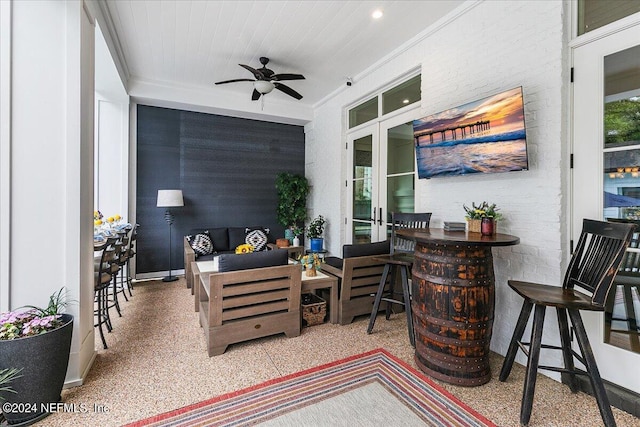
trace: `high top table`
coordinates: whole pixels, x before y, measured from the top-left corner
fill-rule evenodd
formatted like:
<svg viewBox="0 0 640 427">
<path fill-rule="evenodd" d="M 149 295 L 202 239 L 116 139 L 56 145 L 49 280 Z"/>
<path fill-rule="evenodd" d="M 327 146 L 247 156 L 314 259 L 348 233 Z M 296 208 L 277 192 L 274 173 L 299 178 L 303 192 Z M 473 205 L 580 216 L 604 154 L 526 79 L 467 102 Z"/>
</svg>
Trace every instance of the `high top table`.
<svg viewBox="0 0 640 427">
<path fill-rule="evenodd" d="M 451 231 L 431 228 L 427 229 L 396 229 L 397 235 L 415 241 L 415 258 L 412 270 L 412 309 L 416 343 L 415 360 L 420 369 L 433 377 L 452 384 L 467 386 L 476 386 L 484 384 L 490 380 L 489 351 L 494 314 L 495 288 L 492 247 L 515 245 L 519 243 L 519 237 L 500 233 L 485 237 L 477 232 Z"/>
</svg>

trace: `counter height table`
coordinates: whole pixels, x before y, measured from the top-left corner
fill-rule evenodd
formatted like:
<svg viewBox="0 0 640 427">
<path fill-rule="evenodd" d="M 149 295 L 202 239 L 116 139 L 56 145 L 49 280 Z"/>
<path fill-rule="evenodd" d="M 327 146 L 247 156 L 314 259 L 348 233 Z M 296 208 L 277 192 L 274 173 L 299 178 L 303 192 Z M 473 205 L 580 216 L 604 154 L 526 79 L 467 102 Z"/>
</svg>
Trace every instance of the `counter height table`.
<svg viewBox="0 0 640 427">
<path fill-rule="evenodd" d="M 519 243 L 519 237 L 505 234 L 497 234 L 486 236 L 476 232 L 452 231 L 431 228 L 427 229 L 398 229 L 395 234 L 415 241 L 415 258 L 412 270 L 412 309 L 416 343 L 415 360 L 420 369 L 433 377 L 449 383 L 464 386 L 476 386 L 484 384 L 490 380 L 489 351 L 494 314 L 495 284 L 492 253 L 492 247 L 515 245 Z"/>
</svg>

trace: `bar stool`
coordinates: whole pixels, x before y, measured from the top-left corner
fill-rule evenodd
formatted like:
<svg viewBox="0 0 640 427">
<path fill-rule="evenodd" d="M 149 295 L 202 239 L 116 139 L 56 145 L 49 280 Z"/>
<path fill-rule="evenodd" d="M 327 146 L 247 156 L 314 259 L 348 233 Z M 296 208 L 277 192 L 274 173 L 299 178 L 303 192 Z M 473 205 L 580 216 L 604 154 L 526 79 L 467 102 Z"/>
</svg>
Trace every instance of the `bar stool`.
<svg viewBox="0 0 640 427">
<path fill-rule="evenodd" d="M 95 320 L 94 327 L 98 327 L 104 349 L 108 349 L 102 325 L 106 325 L 109 333 L 112 329 L 108 308 L 108 289 L 111 283 L 112 276 L 111 271 L 111 263 L 115 256 L 115 251 L 114 246 L 117 240 L 115 237 L 108 237 L 100 247 L 94 247 L 95 251 L 101 251 L 101 255 L 95 259 L 94 266 L 94 312 Z"/>
<path fill-rule="evenodd" d="M 576 374 L 588 376 L 605 426 L 616 426 L 607 395 L 580 314 L 580 310 L 603 311 L 606 297 L 632 235 L 634 224 L 604 222 L 584 219 L 581 234 L 565 275 L 562 287 L 512 280 L 508 280 L 508 286 L 525 299 L 498 379 L 503 382 L 509 377 L 518 348 L 522 349 L 528 357 L 521 406 L 520 421 L 522 425 L 527 425 L 530 419 L 535 389 L 537 370 L 542 369 L 569 374 L 569 386 L 572 392 L 577 392 Z M 561 346 L 542 344 L 542 340 L 545 312 L 547 306 L 556 308 Z M 546 366 L 538 366 L 541 348 L 561 350 L 563 355 L 564 367 Z M 535 305 L 535 310 L 530 342 L 521 342 L 522 337 L 532 310 Z M 572 349 L 568 322 L 568 318 L 571 322 L 580 351 L 580 354 Z M 586 372 L 575 367 L 574 357 L 586 367 Z M 574 289 L 580 287 L 584 292 Z"/>
<path fill-rule="evenodd" d="M 393 303 L 404 307 L 407 318 L 407 325 L 410 343 L 415 347 L 415 339 L 411 307 L 411 294 L 409 286 L 409 275 L 414 259 L 413 253 L 415 242 L 408 240 L 396 235 L 396 230 L 402 228 L 429 228 L 431 213 L 400 213 L 392 212 L 390 254 L 378 256 L 374 259 L 385 263 L 384 269 L 376 295 L 367 330 L 368 335 L 372 333 L 379 308 L 382 301 L 386 302 L 385 313 L 386 321 L 390 318 Z M 395 288 L 395 281 L 398 269 L 400 271 L 402 291 L 398 292 Z M 390 274 L 389 287 L 385 290 L 386 284 Z M 395 295 L 401 295 L 403 299 L 398 299 Z"/>
</svg>

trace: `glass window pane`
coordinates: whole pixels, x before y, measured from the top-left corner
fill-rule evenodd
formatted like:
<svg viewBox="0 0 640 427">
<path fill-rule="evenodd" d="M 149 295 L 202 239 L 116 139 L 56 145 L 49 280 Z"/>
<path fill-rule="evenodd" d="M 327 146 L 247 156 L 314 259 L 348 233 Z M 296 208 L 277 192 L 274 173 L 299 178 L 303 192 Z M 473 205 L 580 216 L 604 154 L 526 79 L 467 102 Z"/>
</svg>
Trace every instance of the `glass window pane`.
<svg viewBox="0 0 640 427">
<path fill-rule="evenodd" d="M 578 0 L 578 36 L 640 11 L 640 1 L 636 0 L 619 0 L 613 1 L 591 0 Z"/>
<path fill-rule="evenodd" d="M 389 175 L 394 174 L 414 172 L 415 166 L 415 151 L 412 121 L 392 128 L 388 130 L 387 139 L 387 172 Z"/>
<path fill-rule="evenodd" d="M 631 149 L 629 150 L 604 153 L 604 218 L 618 218 L 640 220 L 640 149 Z"/>
<path fill-rule="evenodd" d="M 387 180 L 387 221 L 391 222 L 391 212 L 395 212 L 410 213 L 414 212 L 414 195 L 415 191 L 414 186 L 414 174 L 406 175 L 390 177 Z"/>
<path fill-rule="evenodd" d="M 355 107 L 349 111 L 349 128 L 352 128 L 361 124 L 369 121 L 378 117 L 378 99 L 379 98 L 375 97 Z"/>
<path fill-rule="evenodd" d="M 420 101 L 421 97 L 421 75 L 418 75 L 403 83 L 387 91 L 382 94 L 382 105 L 383 115 L 401 108 L 415 102 Z"/>
<path fill-rule="evenodd" d="M 354 221 L 353 224 L 353 243 L 357 244 L 366 243 L 371 243 L 371 223 L 366 223 Z"/>
<path fill-rule="evenodd" d="M 613 147 L 640 144 L 640 45 L 608 56 L 604 59 L 605 81 L 604 120 L 604 141 L 605 147 Z"/>
<path fill-rule="evenodd" d="M 353 156 L 354 161 L 353 180 L 353 218 L 367 220 L 371 218 L 372 181 L 372 147 L 373 139 L 372 135 L 367 135 L 354 141 L 353 146 L 354 151 Z"/>
</svg>

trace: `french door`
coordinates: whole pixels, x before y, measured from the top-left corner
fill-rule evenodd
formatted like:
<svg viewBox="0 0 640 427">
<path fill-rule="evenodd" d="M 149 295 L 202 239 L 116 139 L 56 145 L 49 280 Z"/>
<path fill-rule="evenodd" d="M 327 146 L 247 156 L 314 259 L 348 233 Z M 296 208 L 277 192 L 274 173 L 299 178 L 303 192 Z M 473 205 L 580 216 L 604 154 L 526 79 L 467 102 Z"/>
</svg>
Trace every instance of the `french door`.
<svg viewBox="0 0 640 427">
<path fill-rule="evenodd" d="M 415 174 L 415 150 L 413 140 L 413 128 L 412 123 L 418 111 L 414 109 L 361 128 L 349 134 L 347 144 L 349 168 L 349 176 L 347 182 L 347 191 L 350 196 L 347 217 L 347 240 L 356 243 L 365 243 L 385 240 L 390 232 L 389 224 L 391 212 L 414 212 Z"/>
<path fill-rule="evenodd" d="M 573 59 L 575 74 L 573 89 L 573 141 L 574 167 L 572 181 L 572 235 L 575 242 L 580 232 L 582 218 L 604 219 L 609 218 L 640 219 L 640 102 L 640 24 L 574 48 Z M 631 375 L 640 365 L 640 351 L 632 345 L 626 345 L 637 339 L 639 331 L 623 330 L 618 334 L 612 334 L 611 317 L 606 321 L 604 313 L 583 313 L 583 319 L 603 378 L 635 392 L 640 392 L 640 375 Z M 624 311 L 624 304 L 619 304 L 622 290 L 613 286 L 607 310 L 615 315 L 628 316 Z M 636 309 L 636 317 L 640 312 L 640 304 L 636 287 L 632 295 Z"/>
</svg>

